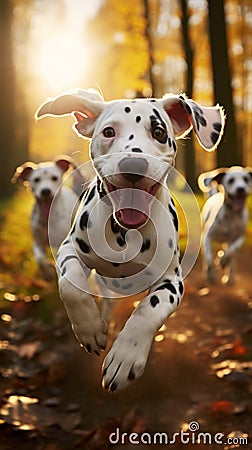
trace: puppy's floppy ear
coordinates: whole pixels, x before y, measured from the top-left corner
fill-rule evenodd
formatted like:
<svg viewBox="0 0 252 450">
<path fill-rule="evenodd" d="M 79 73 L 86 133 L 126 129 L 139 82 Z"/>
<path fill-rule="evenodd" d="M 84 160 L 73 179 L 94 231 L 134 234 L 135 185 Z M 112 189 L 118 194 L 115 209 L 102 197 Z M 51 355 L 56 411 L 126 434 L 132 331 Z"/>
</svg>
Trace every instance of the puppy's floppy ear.
<svg viewBox="0 0 252 450">
<path fill-rule="evenodd" d="M 226 173 L 228 169 L 226 168 L 220 168 L 212 171 L 206 172 L 199 175 L 198 180 L 198 184 L 201 191 L 205 193 L 210 191 L 212 185 L 217 184 L 222 184 L 224 176 Z"/>
<path fill-rule="evenodd" d="M 27 162 L 16 168 L 16 170 L 11 180 L 12 183 L 20 182 L 21 183 L 27 185 L 29 184 L 29 180 L 31 173 L 36 169 L 37 165 L 31 162 Z"/>
<path fill-rule="evenodd" d="M 96 120 L 105 107 L 105 101 L 99 92 L 92 89 L 88 90 L 76 89 L 64 93 L 54 98 L 49 99 L 40 106 L 36 112 L 35 116 L 36 120 L 46 116 L 57 116 L 74 115 L 77 121 L 74 125 L 75 131 L 82 136 L 92 137 Z"/>
<path fill-rule="evenodd" d="M 66 172 L 70 167 L 72 170 L 71 176 L 72 180 L 72 188 L 74 192 L 78 195 L 80 195 L 83 191 L 83 187 L 86 181 L 86 180 L 82 173 L 81 172 L 80 168 L 79 168 L 71 157 L 67 155 L 58 155 L 54 160 L 55 164 L 64 172 Z"/>
<path fill-rule="evenodd" d="M 64 172 L 66 172 L 70 167 L 75 168 L 76 168 L 76 166 L 72 158 L 66 155 L 58 155 L 54 160 L 55 164 Z"/>
<path fill-rule="evenodd" d="M 176 138 L 182 138 L 186 136 L 192 128 L 196 134 L 197 137 L 200 144 L 205 150 L 210 151 L 214 150 L 218 145 L 221 139 L 224 130 L 225 118 L 223 108 L 218 105 L 211 107 L 203 107 L 191 100 L 187 99 L 185 95 L 171 95 L 171 94 L 164 97 L 161 101 L 166 112 L 171 120 Z"/>
<path fill-rule="evenodd" d="M 245 168 L 245 169 L 250 176 L 251 178 L 251 183 L 252 181 L 252 168 L 248 167 Z"/>
</svg>

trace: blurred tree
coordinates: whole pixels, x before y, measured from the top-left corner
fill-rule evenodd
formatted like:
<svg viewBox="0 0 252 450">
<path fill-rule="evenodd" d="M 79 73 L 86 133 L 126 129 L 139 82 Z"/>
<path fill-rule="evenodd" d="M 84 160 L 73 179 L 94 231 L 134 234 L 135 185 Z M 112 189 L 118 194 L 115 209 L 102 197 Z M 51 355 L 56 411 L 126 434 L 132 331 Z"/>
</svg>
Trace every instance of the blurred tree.
<svg viewBox="0 0 252 450">
<path fill-rule="evenodd" d="M 12 186 L 10 182 L 12 176 L 15 168 L 21 161 L 27 157 L 26 148 L 25 149 L 23 155 L 20 154 L 16 138 L 17 121 L 16 108 L 16 94 L 15 71 L 13 56 L 13 51 L 12 28 L 14 3 L 10 0 L 0 0 L 0 62 L 1 66 L 0 75 L 0 96 L 1 100 L 0 117 L 0 166 L 1 170 L 0 183 L 0 196 L 5 196 L 11 194 L 13 190 Z"/>
<path fill-rule="evenodd" d="M 11 35 L 13 12 L 13 3 L 8 0 L 2 0 L 0 3 L 0 56 L 1 60 L 0 81 L 0 96 L 1 100 L 0 117 L 0 168 L 1 172 L 0 181 L 0 195 L 3 196 L 10 193 L 11 189 L 10 180 L 12 173 L 12 165 L 13 153 L 15 153 L 15 84 L 14 65 L 12 55 L 12 39 Z"/>
<path fill-rule="evenodd" d="M 189 17 L 187 4 L 187 0 L 179 0 L 182 15 L 181 19 L 182 39 L 185 56 L 186 63 L 187 67 L 186 76 L 186 84 L 185 89 L 187 94 L 189 98 L 193 98 L 193 81 L 194 77 L 193 64 L 193 49 L 191 43 L 189 32 Z M 191 187 L 194 191 L 198 189 L 196 178 L 196 173 L 195 154 L 194 143 L 193 139 L 187 139 L 185 146 L 184 159 L 185 175 L 186 179 Z"/>
<path fill-rule="evenodd" d="M 147 45 L 147 49 L 148 67 L 147 67 L 149 82 L 150 82 L 150 86 L 152 93 L 151 92 L 152 97 L 157 97 L 156 91 L 156 87 L 155 78 L 153 73 L 154 63 L 155 65 L 154 56 L 154 48 L 153 35 L 151 25 L 151 13 L 149 5 L 149 0 L 142 0 L 143 2 L 143 15 L 145 23 L 144 31 Z"/>
<path fill-rule="evenodd" d="M 211 47 L 214 93 L 215 101 L 221 104 L 225 107 L 227 118 L 224 137 L 222 141 L 220 149 L 217 153 L 217 162 L 218 166 L 228 166 L 242 164 L 242 159 L 241 148 L 238 144 L 236 123 L 234 110 L 232 86 L 232 78 L 229 61 L 228 47 L 226 29 L 226 24 L 224 8 L 224 0 L 208 0 L 209 24 L 209 31 Z"/>
</svg>

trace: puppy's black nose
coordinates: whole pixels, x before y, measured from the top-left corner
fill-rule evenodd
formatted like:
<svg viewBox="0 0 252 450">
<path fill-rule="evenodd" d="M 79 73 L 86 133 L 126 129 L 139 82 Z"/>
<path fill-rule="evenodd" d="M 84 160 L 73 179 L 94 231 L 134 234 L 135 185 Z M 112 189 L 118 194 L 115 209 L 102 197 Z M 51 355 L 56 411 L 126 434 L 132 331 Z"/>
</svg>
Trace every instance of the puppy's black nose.
<svg viewBox="0 0 252 450">
<path fill-rule="evenodd" d="M 41 195 L 44 197 L 46 197 L 51 195 L 51 190 L 48 188 L 44 188 L 43 190 L 42 188 Z"/>
<path fill-rule="evenodd" d="M 121 173 L 125 179 L 131 182 L 136 182 L 145 176 L 146 173 L 148 168 L 148 163 L 145 158 L 129 157 L 124 157 L 119 163 L 119 169 Z"/>
<path fill-rule="evenodd" d="M 237 195 L 244 195 L 245 193 L 245 189 L 242 187 L 237 188 L 237 192 L 236 190 Z"/>
</svg>

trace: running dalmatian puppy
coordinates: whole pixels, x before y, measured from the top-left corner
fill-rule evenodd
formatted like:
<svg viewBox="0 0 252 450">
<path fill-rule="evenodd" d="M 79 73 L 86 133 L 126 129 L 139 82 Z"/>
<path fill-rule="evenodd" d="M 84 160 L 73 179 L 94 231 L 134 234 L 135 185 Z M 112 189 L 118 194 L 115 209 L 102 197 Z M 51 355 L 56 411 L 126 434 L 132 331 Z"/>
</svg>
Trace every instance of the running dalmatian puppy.
<svg viewBox="0 0 252 450">
<path fill-rule="evenodd" d="M 243 244 L 245 237 L 245 233 L 248 220 L 248 211 L 246 207 L 246 199 L 250 191 L 252 184 L 252 169 L 238 166 L 234 166 L 229 168 L 222 168 L 201 174 L 198 179 L 199 188 L 204 192 L 213 191 L 217 188 L 217 192 L 210 196 L 203 207 L 202 214 L 203 236 L 202 245 L 204 264 L 208 280 L 212 284 L 217 283 L 214 247 L 215 243 L 218 250 L 224 249 L 222 256 L 217 261 L 222 268 L 227 270 L 227 274 L 224 279 L 229 284 L 233 284 L 234 280 L 234 257 Z M 221 188 L 223 192 L 218 192 Z"/>
<path fill-rule="evenodd" d="M 55 268 L 52 262 L 47 255 L 47 250 L 49 246 L 58 249 L 61 243 L 68 233 L 71 225 L 71 221 L 73 210 L 77 210 L 79 202 L 79 198 L 84 182 L 84 178 L 72 159 L 66 155 L 60 155 L 52 161 L 42 162 L 38 164 L 31 162 L 27 162 L 17 167 L 11 181 L 14 183 L 19 182 L 29 188 L 33 195 L 35 201 L 32 212 L 31 219 L 31 229 L 34 241 L 33 246 L 34 257 L 38 265 L 43 278 L 48 281 L 55 279 Z M 73 190 L 63 185 L 63 176 L 70 167 L 73 171 L 71 175 Z M 50 242 L 47 238 L 50 237 Z"/>
<path fill-rule="evenodd" d="M 174 203 L 166 184 L 167 173 L 174 164 L 176 151 L 176 138 L 183 138 L 193 128 L 202 147 L 208 150 L 215 149 L 221 138 L 224 126 L 224 115 L 221 107 L 202 107 L 182 95 L 167 95 L 161 99 L 142 99 L 105 101 L 97 91 L 78 89 L 49 100 L 41 105 L 36 114 L 37 119 L 48 115 L 59 116 L 73 114 L 76 120 L 74 127 L 80 136 L 91 138 L 90 155 L 97 177 L 87 192 L 77 213 L 73 227 L 60 248 L 57 259 L 60 296 L 64 303 L 76 337 L 88 352 L 100 353 L 101 349 L 105 349 L 107 337 L 107 325 L 89 288 L 88 281 L 91 270 L 95 269 L 105 296 L 113 291 L 118 296 L 126 296 L 148 289 L 146 296 L 136 308 L 117 337 L 103 364 L 103 387 L 111 392 L 125 388 L 134 380 L 143 374 L 155 333 L 167 318 L 178 306 L 183 293 L 183 278 L 179 261 L 178 234 L 178 221 Z"/>
</svg>

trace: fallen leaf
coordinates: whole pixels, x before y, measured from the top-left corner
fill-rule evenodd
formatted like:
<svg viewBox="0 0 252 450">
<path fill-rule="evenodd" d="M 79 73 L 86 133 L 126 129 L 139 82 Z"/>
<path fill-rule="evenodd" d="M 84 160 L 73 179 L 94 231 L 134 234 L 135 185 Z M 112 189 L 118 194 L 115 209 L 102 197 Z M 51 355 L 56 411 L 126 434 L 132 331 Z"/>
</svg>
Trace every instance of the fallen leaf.
<svg viewBox="0 0 252 450">
<path fill-rule="evenodd" d="M 36 341 L 28 343 L 20 344 L 18 348 L 18 353 L 21 358 L 24 358 L 31 359 L 38 353 L 39 353 L 42 348 L 42 345 L 40 341 Z"/>
</svg>

